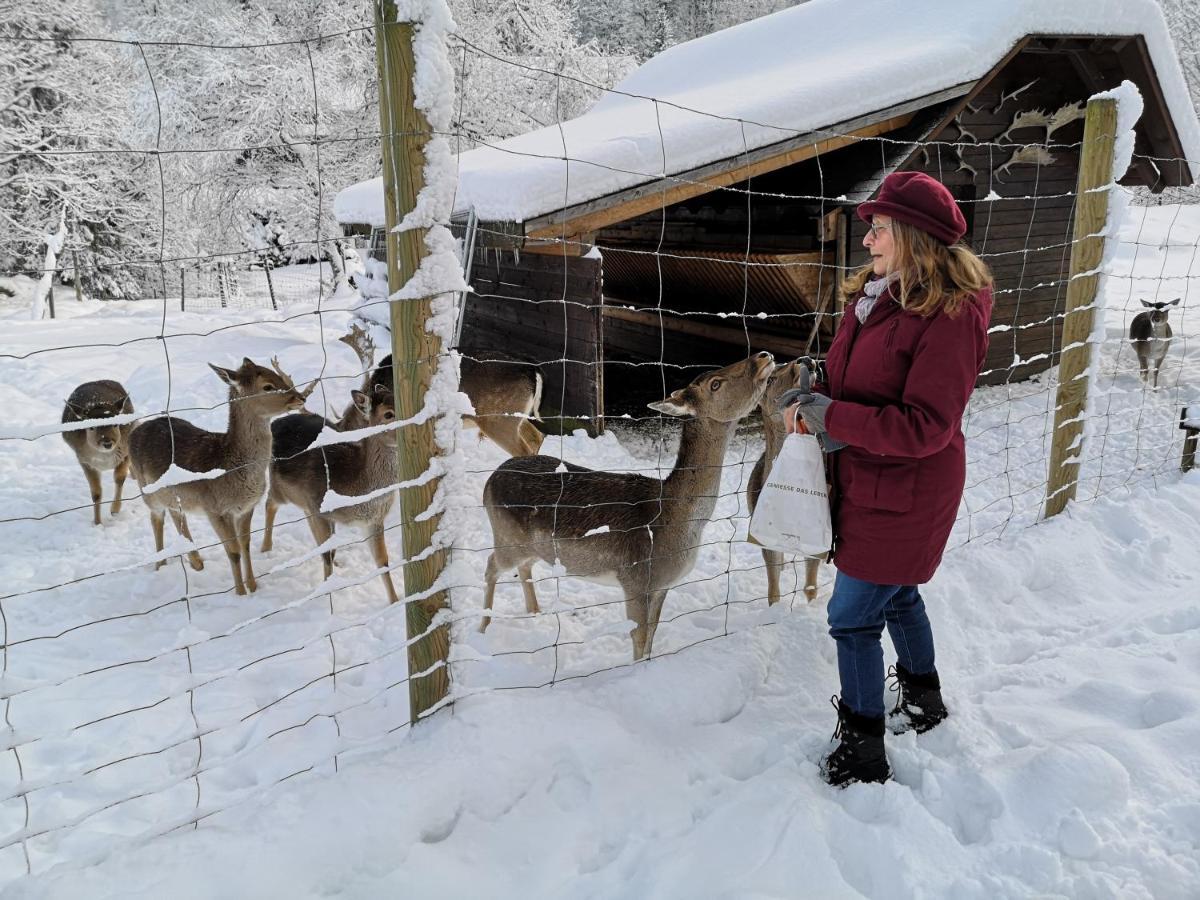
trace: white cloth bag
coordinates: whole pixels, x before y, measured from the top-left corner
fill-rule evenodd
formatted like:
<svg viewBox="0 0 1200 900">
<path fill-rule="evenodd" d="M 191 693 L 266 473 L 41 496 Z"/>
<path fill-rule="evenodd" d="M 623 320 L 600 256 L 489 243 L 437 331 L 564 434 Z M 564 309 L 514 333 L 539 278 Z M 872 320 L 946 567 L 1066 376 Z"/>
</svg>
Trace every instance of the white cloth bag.
<svg viewBox="0 0 1200 900">
<path fill-rule="evenodd" d="M 779 454 L 767 474 L 749 526 L 749 534 L 755 542 L 769 549 L 806 556 L 816 556 L 829 552 L 832 541 L 832 526 L 823 455 L 815 436 L 806 434 L 790 434 L 785 440 Z"/>
</svg>

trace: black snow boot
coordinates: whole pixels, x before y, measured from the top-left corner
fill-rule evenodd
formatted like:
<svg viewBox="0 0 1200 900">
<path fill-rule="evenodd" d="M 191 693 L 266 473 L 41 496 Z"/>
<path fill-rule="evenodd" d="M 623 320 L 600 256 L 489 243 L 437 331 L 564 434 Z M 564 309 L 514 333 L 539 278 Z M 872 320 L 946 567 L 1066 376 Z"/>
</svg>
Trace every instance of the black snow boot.
<svg viewBox="0 0 1200 900">
<path fill-rule="evenodd" d="M 830 699 L 838 713 L 838 724 L 834 734 L 834 739 L 840 739 L 839 745 L 825 757 L 821 765 L 822 776 L 831 785 L 841 787 L 855 782 L 878 783 L 887 781 L 891 775 L 884 748 L 885 719 L 881 716 L 876 718 L 856 714 L 842 701 L 835 697 Z"/>
<path fill-rule="evenodd" d="M 944 703 L 940 690 L 940 680 L 936 671 L 923 674 L 911 673 L 900 664 L 896 664 L 889 675 L 897 680 L 894 689 L 899 691 L 897 705 L 888 718 L 889 729 L 896 734 L 911 730 L 921 733 L 927 732 L 948 717 L 949 713 Z"/>
</svg>

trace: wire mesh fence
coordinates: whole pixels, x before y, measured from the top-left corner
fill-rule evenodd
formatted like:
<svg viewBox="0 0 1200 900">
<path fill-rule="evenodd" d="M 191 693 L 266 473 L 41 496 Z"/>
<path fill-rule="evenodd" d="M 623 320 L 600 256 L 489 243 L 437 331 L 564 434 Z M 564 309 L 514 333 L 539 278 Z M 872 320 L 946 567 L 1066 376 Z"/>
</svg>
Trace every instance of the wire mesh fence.
<svg viewBox="0 0 1200 900">
<path fill-rule="evenodd" d="M 568 91 L 646 105 L 656 138 L 640 161 L 595 155 L 584 128 L 559 115 L 539 139 L 491 141 L 461 108 L 446 132 L 472 196 L 459 196 L 458 213 L 482 200 L 478 149 L 511 185 L 553 196 L 535 221 L 456 216 L 462 266 L 472 287 L 457 312 L 456 354 L 481 438 L 459 435 L 457 469 L 430 461 L 429 477 L 450 471 L 435 505 L 459 507 L 456 529 L 441 535 L 453 558 L 437 586 L 451 595 L 451 698 L 553 685 L 632 666 L 630 632 L 641 613 L 618 584 L 631 569 L 675 566 L 649 655 L 656 659 L 775 621 L 804 603 L 811 572 L 790 559 L 782 572 L 783 603 L 770 605 L 766 559 L 748 539 L 748 481 L 764 450 L 764 421 L 752 399 L 707 431 L 645 407 L 717 368 L 773 353 L 776 363 L 825 351 L 843 313 L 838 283 L 857 268 L 862 226 L 852 210 L 901 166 L 929 172 L 950 185 L 969 221 L 969 240 L 996 275 L 990 353 L 964 420 L 968 480 L 950 548 L 1000 539 L 1043 519 L 1075 219 L 1082 99 L 1041 86 L 1016 99 L 959 91 L 868 121 L 808 131 L 703 112 L 665 97 L 623 93 L 544 63 L 507 59 L 457 36 L 445 56 L 459 72 L 512 68 L 544 99 Z M 383 346 L 389 290 L 380 264 L 380 227 L 355 243 L 349 258 L 327 223 L 334 188 L 321 179 L 320 155 L 339 139 L 320 129 L 322 99 L 335 92 L 314 69 L 297 104 L 312 109 L 310 137 L 289 136 L 297 171 L 318 180 L 310 244 L 314 261 L 269 270 L 239 248 L 182 260 L 164 250 L 175 219 L 171 159 L 188 154 L 247 154 L 266 145 L 146 147 L 120 151 L 155 161 L 162 202 L 157 245 L 142 262 L 159 286 L 152 299 L 23 328 L 2 354 L 10 416 L 0 435 L 8 485 L 1 525 L 9 546 L 0 611 L 5 738 L 0 759 L 0 878 L 97 858 L 120 844 L 199 824 L 302 774 L 335 771 L 347 755 L 383 746 L 410 723 L 407 606 L 426 598 L 411 594 L 390 605 L 380 577 L 415 560 L 374 556 L 375 530 L 321 531 L 312 521 L 401 488 L 393 470 L 345 495 L 332 474 L 343 447 L 383 447 L 413 421 L 371 420 L 379 406 L 359 408 L 366 436 L 348 424 L 383 355 L 340 340 L 357 324 Z M 133 402 L 137 427 L 165 412 L 217 433 L 239 429 L 238 412 L 270 393 L 306 388 L 325 479 L 316 513 L 282 503 L 269 550 L 253 518 L 240 552 L 259 566 L 257 591 L 239 596 L 222 559 L 229 541 L 200 517 L 153 549 L 143 484 L 114 516 L 106 483 L 103 526 L 93 528 L 80 463 L 61 440 L 63 403 L 80 382 L 117 379 Z M 1184 186 L 1167 206 L 1115 185 L 1133 201 L 1108 231 L 1077 498 L 1082 502 L 1142 488 L 1177 470 L 1183 446 L 1179 410 L 1200 405 L 1198 323 L 1188 309 L 1200 245 L 1200 206 Z M 549 500 L 521 499 L 551 510 L 552 536 L 523 584 L 501 577 L 482 633 L 489 557 L 509 547 L 494 530 L 486 486 L 504 460 L 506 433 L 529 439 L 534 416 Z M 159 490 L 240 473 L 267 494 L 266 470 L 288 454 L 230 455 L 207 471 L 187 466 L 172 444 Z M 237 56 L 252 69 L 279 53 L 310 54 L 314 42 L 370 36 L 362 28 L 336 35 L 235 46 L 171 46 L 171 52 Z M 742 144 L 716 167 L 697 166 L 688 144 L 674 157 L 679 125 L 709 119 Z M 1164 306 L 1173 334 L 1145 378 L 1129 334 L 1137 317 Z M 605 196 L 629 190 L 624 211 L 603 216 L 577 191 L 598 173 Z M 222 383 L 246 356 L 264 371 L 252 391 Z M 155 79 L 153 42 L 118 42 Z M 570 464 L 614 474 L 565 492 Z M 386 547 L 404 523 L 392 508 L 381 530 Z M 816 570 L 816 594 L 827 590 L 834 569 Z M 386 134 L 355 136 L 373 154 Z M 1190 162 L 1138 158 L 1159 171 Z M 1059 122 L 1034 121 L 1041 107 L 1060 110 Z M 517 96 L 488 94 L 486 102 L 522 105 Z M 159 118 L 170 118 L 169 102 L 155 92 Z"/>
</svg>

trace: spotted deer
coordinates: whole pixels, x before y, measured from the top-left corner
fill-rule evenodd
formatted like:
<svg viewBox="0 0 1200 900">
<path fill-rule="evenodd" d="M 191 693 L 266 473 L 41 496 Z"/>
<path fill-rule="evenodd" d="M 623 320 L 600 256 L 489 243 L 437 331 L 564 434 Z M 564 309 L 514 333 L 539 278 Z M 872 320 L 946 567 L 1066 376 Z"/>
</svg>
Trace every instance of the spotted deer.
<svg viewBox="0 0 1200 900">
<path fill-rule="evenodd" d="M 1169 307 L 1178 305 L 1182 298 L 1177 298 L 1169 302 L 1159 302 L 1141 301 L 1146 310 L 1136 315 L 1131 322 L 1129 336 L 1138 360 L 1142 381 L 1150 383 L 1149 370 L 1153 364 L 1153 388 L 1157 391 L 1159 371 L 1167 353 L 1173 333 L 1168 322 Z"/>
<path fill-rule="evenodd" d="M 779 401 L 784 392 L 802 387 L 804 365 L 812 360 L 803 358 L 775 367 L 759 405 L 764 429 L 765 449 L 753 468 L 746 490 L 747 504 L 752 515 L 771 466 L 777 458 L 786 436 L 783 411 L 779 407 Z M 771 606 L 781 600 L 780 577 L 784 562 L 784 553 L 763 547 L 762 552 L 768 580 L 768 601 Z M 805 561 L 805 576 L 804 593 L 810 602 L 815 599 L 817 591 L 816 581 L 822 557 L 807 557 Z"/>
<path fill-rule="evenodd" d="M 162 552 L 165 515 L 169 512 L 180 535 L 192 540 L 185 513 L 194 511 L 205 513 L 223 545 L 230 564 L 238 596 L 257 589 L 250 553 L 252 512 L 266 490 L 268 465 L 271 458 L 271 418 L 301 408 L 317 382 L 300 392 L 274 359 L 270 370 L 245 358 L 238 369 L 209 365 L 229 387 L 228 429 L 224 432 L 211 432 L 170 415 L 146 421 L 133 430 L 130 439 L 130 464 L 149 508 L 156 552 Z M 153 489 L 153 485 L 173 464 L 189 472 L 200 473 L 223 470 L 219 475 Z M 198 551 L 188 553 L 190 565 L 198 570 L 204 566 Z M 156 569 L 166 563 L 159 560 Z"/>
<path fill-rule="evenodd" d="M 101 508 L 102 492 L 100 472 L 112 470 L 114 474 L 115 497 L 112 503 L 111 514 L 115 515 L 121 510 L 123 487 L 129 471 L 129 435 L 134 425 L 128 424 L 102 425 L 62 432 L 63 439 L 74 452 L 88 482 L 93 508 L 94 524 L 101 525 Z M 113 380 L 100 380 L 84 383 L 75 388 L 65 403 L 61 421 L 65 424 L 114 417 L 135 412 L 125 387 Z"/>
<path fill-rule="evenodd" d="M 773 369 L 772 355 L 764 352 L 704 375 L 649 407 L 663 414 L 684 418 L 676 466 L 665 479 L 591 470 L 547 456 L 516 457 L 503 463 L 486 481 L 483 499 L 493 533 L 493 551 L 487 563 L 482 631 L 488 626 L 498 576 L 516 569 L 521 581 L 528 613 L 540 611 L 531 575 L 534 560 L 561 564 L 567 574 L 622 587 L 628 618 L 635 623 L 631 635 L 634 660 L 649 656 L 666 595 L 694 568 L 704 529 L 714 512 L 726 450 L 737 425 L 759 402 Z"/>
<path fill-rule="evenodd" d="M 393 430 L 372 433 L 357 441 L 310 447 L 327 423 L 323 418 L 308 412 L 277 418 L 271 425 L 274 457 L 270 468 L 271 482 L 268 500 L 268 519 L 273 521 L 277 507 L 287 502 L 302 508 L 318 548 L 327 542 L 339 523 L 363 527 L 369 534 L 368 542 L 376 565 L 383 570 L 381 575 L 390 603 L 398 600 L 388 567 L 389 561 L 384 535 L 384 521 L 394 502 L 395 490 L 385 490 L 398 480 L 397 432 Z M 395 420 L 392 388 L 376 384 L 369 393 L 352 390 L 353 405 L 365 428 L 386 425 Z M 333 572 L 334 551 L 322 550 L 325 579 Z M 323 509 L 331 491 L 342 504 Z M 354 497 L 365 498 L 358 502 L 345 502 Z"/>
</svg>

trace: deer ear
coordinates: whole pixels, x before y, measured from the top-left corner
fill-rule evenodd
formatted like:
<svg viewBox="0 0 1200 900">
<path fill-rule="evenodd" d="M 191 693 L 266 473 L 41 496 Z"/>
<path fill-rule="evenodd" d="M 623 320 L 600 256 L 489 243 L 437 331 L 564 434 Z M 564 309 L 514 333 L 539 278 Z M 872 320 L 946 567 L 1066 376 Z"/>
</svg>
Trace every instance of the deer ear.
<svg viewBox="0 0 1200 900">
<path fill-rule="evenodd" d="M 1182 298 L 1177 298 L 1169 302 L 1167 305 L 1171 306 L 1175 306 L 1179 304 L 1180 303 Z"/>
<path fill-rule="evenodd" d="M 370 399 L 366 394 L 358 390 L 351 390 L 353 402 L 357 409 L 364 415 L 369 417 L 371 409 Z"/>
<path fill-rule="evenodd" d="M 1155 308 L 1154 304 L 1144 299 L 1140 301 L 1145 308 L 1151 309 Z"/>
<path fill-rule="evenodd" d="M 663 414 L 677 417 L 684 416 L 695 416 L 695 411 L 691 404 L 684 400 L 682 391 L 675 391 L 667 398 L 661 401 L 649 403 L 649 408 Z"/>
<path fill-rule="evenodd" d="M 238 371 L 223 368 L 210 363 L 209 365 L 222 381 L 231 386 L 235 386 L 237 382 Z"/>
</svg>

